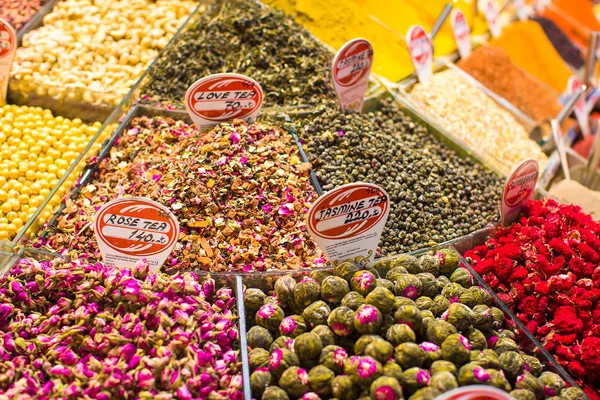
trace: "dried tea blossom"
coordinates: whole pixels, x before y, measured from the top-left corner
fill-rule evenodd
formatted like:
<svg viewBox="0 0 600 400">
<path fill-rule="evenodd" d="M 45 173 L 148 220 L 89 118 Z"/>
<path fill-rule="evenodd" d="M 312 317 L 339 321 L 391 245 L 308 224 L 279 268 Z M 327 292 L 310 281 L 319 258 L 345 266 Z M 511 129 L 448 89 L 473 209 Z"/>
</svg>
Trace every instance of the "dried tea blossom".
<svg viewBox="0 0 600 400">
<path fill-rule="evenodd" d="M 143 99 L 172 103 L 182 106 L 188 87 L 197 80 L 210 74 L 235 72 L 249 76 L 259 82 L 264 91 L 266 104 L 286 106 L 331 102 L 335 97 L 329 74 L 332 54 L 307 31 L 282 12 L 247 0 L 219 1 L 214 2 L 196 23 L 180 34 L 173 44 L 166 49 L 150 71 L 150 81 L 142 90 Z"/>
<path fill-rule="evenodd" d="M 248 358 L 251 371 L 255 370 L 262 367 L 267 367 L 270 355 L 268 351 L 262 348 L 254 348 L 248 352 Z"/>
<path fill-rule="evenodd" d="M 244 302 L 245 308 L 249 311 L 254 312 L 258 310 L 264 303 L 266 296 L 260 289 L 250 288 L 245 290 L 244 298 Z"/>
<path fill-rule="evenodd" d="M 265 390 L 261 399 L 262 400 L 289 400 L 289 397 L 285 391 L 279 387 L 275 386 L 270 386 L 265 389 Z"/>
<path fill-rule="evenodd" d="M 301 334 L 307 332 L 307 326 L 304 318 L 296 315 L 291 315 L 293 316 L 285 317 L 281 322 L 279 328 L 280 334 L 295 338 Z"/>
<path fill-rule="evenodd" d="M 254 326 L 248 330 L 247 334 L 247 338 L 248 346 L 252 348 L 261 348 L 267 350 L 269 349 L 273 342 L 273 338 L 270 332 L 266 328 L 259 326 Z"/>
<path fill-rule="evenodd" d="M 272 384 L 273 380 L 273 376 L 267 368 L 260 368 L 254 371 L 250 377 L 250 384 L 252 392 L 258 395 L 262 395 L 265 389 Z"/>
<path fill-rule="evenodd" d="M 341 305 L 349 308 L 355 311 L 362 305 L 365 304 L 365 297 L 359 293 L 354 291 L 353 291 L 345 295 L 341 302 Z"/>
<path fill-rule="evenodd" d="M 389 327 L 386 333 L 386 338 L 392 345 L 396 346 L 402 343 L 409 342 L 416 342 L 416 335 L 409 325 L 402 323 L 404 324 L 396 324 Z"/>
<path fill-rule="evenodd" d="M 308 374 L 306 370 L 302 368 L 296 366 L 292 366 L 285 370 L 279 380 L 279 386 L 286 391 L 290 397 L 295 398 L 302 396 L 304 393 L 308 392 Z"/>
<path fill-rule="evenodd" d="M 339 346 L 330 345 L 323 348 L 319 359 L 319 363 L 325 366 L 331 370 L 338 374 L 342 373 L 343 369 L 344 363 L 348 358 L 348 354 L 345 349 Z"/>
<path fill-rule="evenodd" d="M 402 388 L 399 382 L 395 378 L 384 376 L 380 377 L 373 382 L 370 387 L 370 392 L 371 398 L 376 399 L 395 400 L 399 400 L 403 398 Z"/>
<path fill-rule="evenodd" d="M 236 326 L 235 301 L 232 290 L 226 287 L 216 290 L 214 280 L 201 280 L 196 274 L 187 272 L 175 275 L 149 272 L 148 264 L 140 262 L 132 269 L 107 267 L 100 263 L 88 264 L 78 260 L 68 263 L 57 260 L 40 262 L 30 259 L 21 259 L 0 281 L 0 397 L 13 399 L 38 398 L 87 398 L 104 399 L 152 397 L 158 399 L 224 398 L 242 400 L 241 362 L 238 355 L 238 331 Z"/>
<path fill-rule="evenodd" d="M 328 396 L 331 392 L 331 383 L 335 375 L 334 372 L 325 366 L 319 365 L 310 370 L 308 374 L 308 381 L 310 389 L 315 393 L 322 396 Z"/>
<path fill-rule="evenodd" d="M 368 271 L 359 271 L 354 274 L 350 280 L 350 286 L 354 292 L 355 291 L 364 296 L 367 296 L 370 292 L 374 290 L 377 284 L 376 279 L 374 274 Z"/>
<path fill-rule="evenodd" d="M 334 345 L 336 342 L 336 337 L 332 330 L 326 325 L 319 325 L 315 327 L 314 327 L 311 332 L 314 333 L 319 336 L 324 347 L 325 346 Z"/>
<path fill-rule="evenodd" d="M 355 311 L 345 306 L 342 306 L 335 309 L 331 312 L 327 322 L 328 325 L 336 335 L 343 337 L 351 335 L 355 330 L 354 325 Z"/>
<path fill-rule="evenodd" d="M 321 297 L 326 301 L 330 303 L 335 304 L 340 303 L 346 294 L 350 292 L 350 288 L 348 282 L 342 278 L 337 276 L 328 276 L 322 281 L 321 286 Z"/>
<path fill-rule="evenodd" d="M 281 349 L 275 350 L 271 353 L 268 364 L 268 368 L 274 376 L 275 375 L 278 379 L 282 375 L 285 370 L 292 366 L 300 366 L 300 361 L 297 355 L 290 349 L 285 348 Z"/>
<path fill-rule="evenodd" d="M 311 333 L 305 333 L 299 336 L 295 339 L 294 346 L 294 351 L 298 356 L 301 361 L 312 360 L 318 359 L 320 355 L 323 348 L 322 343 L 319 337 L 315 333 L 309 332 Z"/>
<path fill-rule="evenodd" d="M 279 327 L 284 317 L 284 313 L 282 309 L 278 306 L 270 304 L 266 304 L 259 309 L 256 313 L 256 323 L 261 326 L 271 331 L 276 331 Z"/>
<path fill-rule="evenodd" d="M 383 315 L 388 314 L 392 311 L 394 306 L 395 298 L 392 292 L 388 289 L 384 287 L 376 287 L 372 292 L 368 294 L 365 300 L 367 304 L 369 304 L 377 308 Z"/>
<path fill-rule="evenodd" d="M 303 312 L 302 314 L 305 320 L 310 326 L 311 328 L 320 325 L 326 324 L 331 311 L 329 306 L 322 300 L 318 300 L 309 305 Z"/>
<path fill-rule="evenodd" d="M 357 310 L 355 314 L 354 323 L 355 330 L 360 333 L 374 333 L 378 331 L 381 326 L 382 322 L 382 316 L 380 311 L 376 307 L 369 305 L 361 305 Z"/>
<path fill-rule="evenodd" d="M 303 308 L 318 300 L 320 295 L 320 287 L 319 283 L 315 280 L 311 278 L 304 278 L 299 282 L 298 282 L 294 288 L 294 297 L 295 305 L 301 308 Z"/>
<path fill-rule="evenodd" d="M 100 257 L 95 241 L 92 222 L 98 208 L 114 198 L 129 196 L 145 197 L 159 202 L 171 210 L 179 220 L 181 230 L 178 243 L 162 268 L 169 270 L 200 268 L 213 271 L 287 270 L 314 266 L 322 257 L 306 231 L 305 214 L 316 196 L 309 181 L 307 166 L 302 164 L 292 138 L 278 128 L 260 123 L 248 124 L 240 121 L 215 127 L 210 132 L 201 134 L 194 126 L 170 119 L 141 117 L 135 119 L 105 159 L 101 161 L 95 176 L 74 200 L 67 200 L 66 207 L 49 236 L 39 242 L 52 250 L 83 250 L 96 258 Z"/>
<path fill-rule="evenodd" d="M 288 349 L 292 349 L 293 347 L 294 339 L 290 337 L 282 335 L 275 339 L 270 347 L 270 352 L 273 352 L 274 350 L 287 348 Z"/>
</svg>

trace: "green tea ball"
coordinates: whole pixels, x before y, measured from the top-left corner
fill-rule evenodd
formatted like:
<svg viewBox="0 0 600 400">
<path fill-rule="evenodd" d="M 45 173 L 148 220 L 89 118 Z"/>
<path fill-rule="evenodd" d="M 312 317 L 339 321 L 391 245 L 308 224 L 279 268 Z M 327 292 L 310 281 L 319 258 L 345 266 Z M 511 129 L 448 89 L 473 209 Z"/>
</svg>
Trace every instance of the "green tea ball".
<svg viewBox="0 0 600 400">
<path fill-rule="evenodd" d="M 514 341 L 515 339 L 515 333 L 508 329 L 500 329 L 497 333 L 498 338 L 503 338 L 510 339 Z"/>
<path fill-rule="evenodd" d="M 405 324 L 409 326 L 415 332 L 420 330 L 422 323 L 422 315 L 420 310 L 416 306 L 410 305 L 403 305 L 394 313 L 394 317 L 398 324 Z"/>
<path fill-rule="evenodd" d="M 430 376 L 428 371 L 420 368 L 415 367 L 405 370 L 403 373 L 402 385 L 404 390 L 409 394 L 411 394 L 424 387 L 428 386 L 430 381 Z"/>
<path fill-rule="evenodd" d="M 393 268 L 391 269 L 400 267 L 405 268 L 408 273 L 412 274 L 416 274 L 422 271 L 418 259 L 414 256 L 406 254 L 397 256 L 393 261 L 391 267 Z"/>
<path fill-rule="evenodd" d="M 302 316 L 307 323 L 312 329 L 316 326 L 326 324 L 331 311 L 329 306 L 322 300 L 318 300 L 309 305 L 302 313 Z"/>
<path fill-rule="evenodd" d="M 324 300 L 333 304 L 337 304 L 341 302 L 345 295 L 350 292 L 350 288 L 348 282 L 342 278 L 337 276 L 329 276 L 324 279 L 321 285 L 321 296 Z"/>
<path fill-rule="evenodd" d="M 501 367 L 505 373 L 508 379 L 512 380 L 516 378 L 523 373 L 524 369 L 524 361 L 521 355 L 515 351 L 508 351 L 501 354 L 499 358 Z"/>
<path fill-rule="evenodd" d="M 437 390 L 431 387 L 425 387 L 420 389 L 419 389 L 409 398 L 412 400 L 432 400 L 438 397 L 441 393 Z"/>
<path fill-rule="evenodd" d="M 365 304 L 358 308 L 355 314 L 354 323 L 354 327 L 357 332 L 362 333 L 373 333 L 377 332 L 380 328 L 383 320 L 381 313 L 377 308 L 371 305 Z"/>
<path fill-rule="evenodd" d="M 259 289 L 251 288 L 246 289 L 244 296 L 244 303 L 245 307 L 248 312 L 256 312 L 263 304 L 266 297 L 265 293 Z"/>
<path fill-rule="evenodd" d="M 392 345 L 396 346 L 402 343 L 409 342 L 416 342 L 416 336 L 413 330 L 406 324 L 394 324 L 387 330 L 386 334 L 386 338 Z"/>
<path fill-rule="evenodd" d="M 384 287 L 378 286 L 371 292 L 367 295 L 365 300 L 367 304 L 371 305 L 377 308 L 381 313 L 386 314 L 390 313 L 394 307 L 395 297 L 393 293 L 388 289 Z"/>
<path fill-rule="evenodd" d="M 307 392 L 309 393 L 305 393 L 300 399 L 301 400 L 321 400 L 321 398 L 317 393 L 313 392 Z"/>
<path fill-rule="evenodd" d="M 320 287 L 319 283 L 315 280 L 311 278 L 304 278 L 296 284 L 293 290 L 295 304 L 300 308 L 304 308 L 316 301 L 319 300 L 320 294 Z"/>
<path fill-rule="evenodd" d="M 450 276 L 459 265 L 459 256 L 457 252 L 453 250 L 449 249 L 442 249 L 434 255 L 438 260 L 440 268 L 440 273 L 443 275 Z"/>
<path fill-rule="evenodd" d="M 472 350 L 482 350 L 487 348 L 487 340 L 485 336 L 482 332 L 477 329 L 470 329 L 465 333 L 468 339 Z"/>
<path fill-rule="evenodd" d="M 494 347 L 494 349 L 498 354 L 502 354 L 502 353 L 511 351 L 516 352 L 520 351 L 519 350 L 518 346 L 514 340 L 509 338 L 499 337 Z"/>
<path fill-rule="evenodd" d="M 401 381 L 403 372 L 402 368 L 396 363 L 392 361 L 389 361 L 383 365 L 383 375 L 386 376 L 391 377 L 399 381 Z"/>
<path fill-rule="evenodd" d="M 420 273 L 415 276 L 421 281 L 421 296 L 424 296 L 432 298 L 439 294 L 439 289 L 437 281 L 434 275 L 430 273 Z"/>
<path fill-rule="evenodd" d="M 357 310 L 359 306 L 365 304 L 365 297 L 359 293 L 355 291 L 352 291 L 347 294 L 344 297 L 341 302 L 341 306 L 344 306 L 349 308 L 355 311 Z"/>
<path fill-rule="evenodd" d="M 328 317 L 327 324 L 332 330 L 336 335 L 343 337 L 349 336 L 355 331 L 354 324 L 355 312 L 351 309 L 345 306 L 341 306 L 333 310 Z"/>
<path fill-rule="evenodd" d="M 525 363 L 524 369 L 529 372 L 534 376 L 538 376 L 542 373 L 543 367 L 541 363 L 538 358 L 532 356 L 526 355 L 522 355 L 523 358 Z"/>
<path fill-rule="evenodd" d="M 306 360 L 313 360 L 318 359 L 321 353 L 323 348 L 322 343 L 319 337 L 314 333 L 311 332 L 302 334 L 295 338 L 294 347 L 294 351 L 300 360 L 302 362 Z"/>
<path fill-rule="evenodd" d="M 429 367 L 434 362 L 442 358 L 442 353 L 440 347 L 434 343 L 428 342 L 421 342 L 419 345 L 423 351 L 425 351 L 426 355 L 426 359 L 424 365 L 425 367 Z"/>
<path fill-rule="evenodd" d="M 269 358 L 268 368 L 271 373 L 278 378 L 290 367 L 295 366 L 300 366 L 300 361 L 298 357 L 292 350 L 286 348 L 274 350 L 271 354 Z"/>
<path fill-rule="evenodd" d="M 286 391 L 288 395 L 294 398 L 298 398 L 308 391 L 308 374 L 306 370 L 297 366 L 292 366 L 285 370 L 281 376 L 279 380 L 279 386 Z"/>
<path fill-rule="evenodd" d="M 364 356 L 359 358 L 355 369 L 353 372 L 353 376 L 357 381 L 359 386 L 366 388 L 370 386 L 372 382 L 382 375 L 383 371 L 382 365 L 376 360 L 368 356 Z"/>
<path fill-rule="evenodd" d="M 475 363 L 468 363 L 459 368 L 458 374 L 458 381 L 460 386 L 470 385 L 477 384 L 483 384 L 487 382 L 491 379 L 491 375 L 482 367 Z"/>
<path fill-rule="evenodd" d="M 333 371 L 326 367 L 322 365 L 318 365 L 311 369 L 308 374 L 308 381 L 310 389 L 314 392 L 320 396 L 329 396 L 331 393 L 331 384 L 335 375 Z"/>
<path fill-rule="evenodd" d="M 351 280 L 355 273 L 361 270 L 360 266 L 356 264 L 348 262 L 343 262 L 334 266 L 333 270 L 333 274 L 347 281 Z"/>
<path fill-rule="evenodd" d="M 459 268 L 454 271 L 450 277 L 450 281 L 459 284 L 465 288 L 470 288 L 473 284 L 473 278 L 470 273 L 466 268 Z"/>
<path fill-rule="evenodd" d="M 297 315 L 294 315 L 283 318 L 279 326 L 279 330 L 280 334 L 294 338 L 307 331 L 307 326 L 305 321 L 303 317 Z"/>
<path fill-rule="evenodd" d="M 416 367 L 422 367 L 427 357 L 427 356 L 424 350 L 422 350 L 420 346 L 415 343 L 402 343 L 395 348 L 394 355 L 394 360 L 405 370 L 409 368 Z"/>
<path fill-rule="evenodd" d="M 328 277 L 331 276 L 331 272 L 327 270 L 315 270 L 311 272 L 309 276 L 320 284 Z"/>
<path fill-rule="evenodd" d="M 380 259 L 376 261 L 375 261 L 372 266 L 374 270 L 376 270 L 378 276 L 385 277 L 391 268 L 392 260 L 390 259 Z"/>
<path fill-rule="evenodd" d="M 439 372 L 432 375 L 430 381 L 429 386 L 437 390 L 442 393 L 456 388 L 458 387 L 458 383 L 456 379 L 455 375 L 450 372 Z"/>
<path fill-rule="evenodd" d="M 378 278 L 377 280 L 376 278 L 377 287 L 382 287 L 387 289 L 391 292 L 394 292 L 395 288 L 394 282 L 393 282 L 390 280 L 382 278 Z"/>
<path fill-rule="evenodd" d="M 259 309 L 256 313 L 256 322 L 258 325 L 267 329 L 270 331 L 277 331 L 285 315 L 282 309 L 278 306 L 270 304 L 266 304 L 259 308 Z"/>
<path fill-rule="evenodd" d="M 267 368 L 259 368 L 251 374 L 250 379 L 250 384 L 253 395 L 254 394 L 261 396 L 267 387 L 273 385 L 273 377 Z"/>
<path fill-rule="evenodd" d="M 357 292 L 363 295 L 363 296 L 367 296 L 370 292 L 374 290 L 376 286 L 376 278 L 371 272 L 362 270 L 355 273 L 352 277 L 350 281 L 350 286 L 352 290 Z"/>
<path fill-rule="evenodd" d="M 458 375 L 458 370 L 455 364 L 452 363 L 448 361 L 442 360 L 438 360 L 431 364 L 430 371 L 432 375 L 434 375 L 441 372 L 449 372 L 456 376 Z"/>
<path fill-rule="evenodd" d="M 504 312 L 500 309 L 496 307 L 491 307 L 492 312 L 494 319 L 494 329 L 499 329 L 503 327 L 505 318 Z M 514 336 L 511 338 L 514 339 Z"/>
<path fill-rule="evenodd" d="M 451 283 L 449 278 L 448 277 L 444 275 L 441 275 L 436 278 L 436 279 L 439 290 L 441 292 L 445 286 Z"/>
<path fill-rule="evenodd" d="M 394 282 L 397 278 L 401 276 L 401 275 L 408 274 L 408 271 L 403 267 L 397 267 L 390 269 L 390 271 L 386 274 L 385 278 L 390 281 Z"/>
<path fill-rule="evenodd" d="M 536 397 L 534 393 L 528 390 L 524 389 L 516 389 L 512 391 L 511 390 L 510 395 L 516 400 L 536 400 Z"/>
<path fill-rule="evenodd" d="M 494 318 L 491 309 L 487 306 L 483 304 L 477 304 L 473 309 L 473 326 L 478 329 L 484 331 L 488 331 L 493 329 Z"/>
<path fill-rule="evenodd" d="M 272 352 L 275 350 L 285 348 L 290 349 L 293 344 L 293 340 L 291 337 L 285 336 L 281 335 L 283 336 L 280 336 L 276 339 L 274 341 L 270 347 L 269 351 Z"/>
<path fill-rule="evenodd" d="M 442 345 L 448 336 L 458 333 L 456 327 L 444 320 L 439 319 L 432 322 L 428 325 L 426 333 L 426 337 L 427 341 L 432 342 L 438 345 Z"/>
<path fill-rule="evenodd" d="M 517 377 L 515 383 L 515 389 L 525 389 L 530 391 L 535 394 L 536 398 L 541 399 L 543 396 L 544 389 L 544 385 L 541 380 L 537 378 L 529 372 L 527 371 Z"/>
<path fill-rule="evenodd" d="M 414 275 L 408 274 L 404 274 L 399 276 L 395 280 L 395 291 L 398 295 L 414 300 L 421 295 L 422 288 L 422 284 L 418 277 Z"/>
<path fill-rule="evenodd" d="M 345 362 L 348 358 L 348 354 L 345 349 L 339 346 L 333 345 L 329 345 L 324 347 L 321 353 L 319 360 L 319 364 L 324 365 L 335 373 L 340 375 L 343 371 L 343 367 Z"/>
<path fill-rule="evenodd" d="M 365 350 L 368 345 L 374 341 L 381 338 L 380 336 L 372 334 L 362 334 L 356 341 L 353 347 L 355 356 L 356 355 L 361 356 L 365 354 Z"/>
<path fill-rule="evenodd" d="M 260 326 L 254 326 L 248 330 L 247 335 L 247 342 L 249 347 L 253 349 L 258 348 L 262 348 L 268 350 L 273 342 L 273 338 L 270 333 L 267 329 Z"/>
<path fill-rule="evenodd" d="M 336 343 L 336 339 L 335 335 L 331 329 L 326 325 L 318 325 L 312 329 L 312 332 L 319 336 L 324 347 L 330 345 L 335 345 Z"/>
<path fill-rule="evenodd" d="M 463 293 L 467 293 L 467 290 L 460 285 L 452 282 L 452 283 L 447 284 L 442 290 L 441 295 L 445 297 L 452 302 L 455 302 L 460 299 L 460 297 Z"/>
<path fill-rule="evenodd" d="M 505 376 L 502 371 L 494 369 L 485 369 L 490 375 L 490 380 L 486 384 L 508 392 L 511 391 L 511 387 L 510 383 Z"/>
<path fill-rule="evenodd" d="M 430 255 L 424 255 L 420 257 L 419 262 L 421 271 L 432 274 L 434 277 L 439 275 L 440 271 L 440 263 L 438 259 L 434 256 Z"/>
<path fill-rule="evenodd" d="M 587 397 L 584 392 L 580 389 L 575 387 L 569 387 L 571 388 L 566 388 L 562 390 L 560 394 L 560 398 L 566 400 L 585 400 Z"/>
<path fill-rule="evenodd" d="M 445 297 L 441 295 L 437 295 L 433 300 L 433 304 L 429 310 L 437 317 L 439 317 L 444 314 L 443 313 L 447 311 L 450 305 L 450 304 L 449 300 Z"/>
<path fill-rule="evenodd" d="M 277 297 L 281 301 L 285 304 L 290 305 L 294 300 L 294 291 L 297 284 L 296 280 L 290 275 L 280 277 L 275 283 L 274 286 L 274 291 Z"/>
<path fill-rule="evenodd" d="M 365 355 L 371 357 L 379 362 L 384 363 L 393 355 L 394 351 L 394 347 L 390 343 L 383 339 L 378 338 L 371 342 L 365 349 Z"/>
<path fill-rule="evenodd" d="M 269 352 L 262 348 L 254 348 L 248 352 L 248 358 L 249 364 L 251 372 L 259 368 L 268 366 L 269 358 Z"/>
<path fill-rule="evenodd" d="M 433 307 L 433 301 L 430 297 L 422 296 L 418 298 L 417 298 L 415 302 L 415 303 L 418 309 L 422 311 L 429 310 Z"/>
<path fill-rule="evenodd" d="M 357 385 L 356 387 L 354 381 L 349 375 L 337 375 L 333 380 L 331 385 L 332 387 L 332 395 L 335 399 L 344 400 L 355 400 L 358 396 L 359 391 Z"/>
<path fill-rule="evenodd" d="M 448 322 L 456 327 L 458 331 L 463 331 L 467 330 L 471 328 L 474 320 L 473 311 L 468 307 L 460 303 L 451 303 L 448 309 L 447 322 Z"/>
<path fill-rule="evenodd" d="M 277 386 L 270 386 L 268 387 L 267 387 L 262 396 L 261 400 L 289 400 L 289 396 L 287 394 L 284 390 Z"/>
<path fill-rule="evenodd" d="M 461 365 L 469 362 L 470 358 L 470 353 L 471 349 L 467 338 L 460 334 L 455 333 L 448 336 L 444 341 L 441 346 L 441 355 L 443 359 L 454 363 L 457 365 Z"/>
<path fill-rule="evenodd" d="M 555 396 L 559 396 L 561 392 L 566 386 L 564 381 L 557 373 L 546 371 L 541 373 L 539 377 L 540 380 L 544 386 L 544 391 L 545 397 Z"/>
<path fill-rule="evenodd" d="M 493 369 L 501 369 L 501 366 L 499 358 L 496 352 L 489 349 L 485 349 L 480 351 L 472 351 L 470 357 L 470 361 L 478 364 L 482 367 L 486 369 L 492 368 Z"/>
<path fill-rule="evenodd" d="M 370 389 L 370 395 L 372 399 L 399 400 L 403 398 L 402 388 L 397 380 L 393 378 L 387 376 L 383 376 L 378 378 L 371 384 Z"/>
</svg>

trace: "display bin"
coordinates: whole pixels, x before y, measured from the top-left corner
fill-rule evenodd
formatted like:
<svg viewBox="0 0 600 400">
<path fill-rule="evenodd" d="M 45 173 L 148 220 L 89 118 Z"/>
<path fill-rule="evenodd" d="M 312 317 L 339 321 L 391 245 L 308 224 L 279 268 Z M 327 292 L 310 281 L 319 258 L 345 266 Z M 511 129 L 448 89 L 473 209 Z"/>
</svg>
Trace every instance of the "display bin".
<svg viewBox="0 0 600 400">
<path fill-rule="evenodd" d="M 471 156 L 479 160 L 502 176 L 508 175 L 513 165 L 508 165 L 492 154 L 479 148 L 475 143 L 465 138 L 458 137 L 457 135 L 446 128 L 443 118 L 437 115 L 424 104 L 412 96 L 411 92 L 418 80 L 414 74 L 397 84 L 389 87 L 397 101 L 401 103 L 410 113 L 415 115 L 425 123 L 462 149 Z M 476 87 L 482 91 L 502 108 L 511 114 L 527 131 L 531 131 L 535 125 L 535 122 L 515 108 L 514 106 L 488 89 L 462 70 L 445 60 L 436 60 L 434 67 L 434 73 L 440 72 L 450 69 L 456 70 L 459 76 L 468 84 Z"/>
<path fill-rule="evenodd" d="M 127 101 L 129 93 L 136 87 L 138 81 L 131 87 L 122 88 L 118 93 L 92 90 L 86 87 L 80 87 L 66 86 L 56 82 L 42 82 L 30 80 L 19 80 L 12 77 L 9 81 L 7 98 L 9 103 L 20 105 L 37 106 L 50 110 L 56 115 L 60 115 L 69 119 L 79 118 L 86 122 L 105 121 L 118 106 Z M 194 10 L 182 24 L 164 48 L 159 51 L 157 57 L 170 45 L 178 33 L 189 20 L 197 18 L 202 12 L 204 8 L 204 2 L 201 0 Z M 27 33 L 43 25 L 43 16 L 51 12 L 58 0 L 51 0 L 48 4 L 49 8 L 35 20 L 29 21 L 33 24 L 27 28 Z"/>
<path fill-rule="evenodd" d="M 243 389 L 244 399 L 251 399 L 250 385 L 245 383 L 250 381 L 250 375 L 247 361 L 248 355 L 246 339 L 246 335 L 241 333 L 247 331 L 245 318 L 242 317 L 245 313 L 243 297 L 243 281 L 241 276 L 232 275 L 225 279 L 215 279 L 216 288 L 227 287 L 231 288 L 236 298 L 236 305 L 233 311 L 237 311 L 238 315 L 237 326 L 239 334 L 239 356 L 242 361 L 242 368 L 241 373 L 244 384 Z M 3 268 L 1 262 L 0 265 L 0 280 L 13 267 L 18 264 L 20 260 L 29 258 L 38 261 L 51 261 L 62 257 L 55 253 L 46 252 L 35 249 L 20 249 L 17 253 L 12 256 L 10 263 Z M 209 277 L 206 275 L 198 277 L 200 283 L 204 279 Z M 0 248 L 0 262 L 2 261 L 3 254 Z M 66 261 L 69 259 L 63 257 L 62 259 Z"/>
<path fill-rule="evenodd" d="M 484 241 L 494 228 L 490 228 L 479 231 L 464 239 L 462 243 L 458 242 L 450 246 L 441 246 L 412 253 L 417 256 L 425 254 L 433 254 L 442 249 L 451 249 L 458 252 L 460 262 L 476 279 L 475 285 L 479 286 L 489 292 L 492 298 L 492 304 L 502 310 L 505 315 L 505 321 L 509 321 L 515 328 L 513 332 L 528 339 L 530 346 L 520 348 L 527 354 L 536 356 L 541 362 L 545 369 L 559 374 L 569 386 L 578 386 L 570 376 L 543 347 L 527 329 L 524 325 L 508 308 L 473 270 L 461 255 L 459 249 L 467 249 Z M 257 277 L 245 276 L 240 277 L 244 284 L 244 288 L 257 288 L 268 294 L 273 291 L 275 282 L 279 277 L 287 275 L 298 281 L 307 276 L 311 276 L 311 272 L 303 271 L 287 271 L 289 272 L 276 275 L 270 275 L 261 279 Z M 239 317 L 245 319 L 244 325 L 248 330 L 254 325 L 251 318 L 244 314 Z M 312 275 L 316 278 L 332 274 L 332 268 L 320 270 L 317 275 Z M 370 272 L 374 273 L 376 277 L 380 277 L 382 272 L 375 266 L 365 268 Z M 242 360 L 246 364 L 245 369 L 250 370 L 250 366 L 247 358 Z M 395 257 L 389 257 L 386 261 L 391 263 Z M 243 336 L 248 331 L 239 333 Z M 250 396 L 245 400 L 252 400 Z"/>
</svg>

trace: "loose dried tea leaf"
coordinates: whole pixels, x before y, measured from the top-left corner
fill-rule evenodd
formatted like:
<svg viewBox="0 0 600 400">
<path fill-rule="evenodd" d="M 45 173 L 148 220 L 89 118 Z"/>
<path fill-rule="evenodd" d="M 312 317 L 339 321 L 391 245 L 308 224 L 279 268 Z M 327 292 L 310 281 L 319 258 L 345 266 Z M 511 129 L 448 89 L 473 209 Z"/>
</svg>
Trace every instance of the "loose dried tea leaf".
<svg viewBox="0 0 600 400">
<path fill-rule="evenodd" d="M 260 83 L 265 95 L 265 104 L 282 106 L 316 104 L 326 101 L 331 102 L 335 100 L 335 94 L 328 75 L 333 54 L 313 38 L 310 33 L 282 12 L 248 0 L 219 0 L 214 2 L 196 23 L 180 35 L 176 42 L 166 50 L 151 69 L 149 82 L 142 90 L 143 100 L 166 102 L 182 106 L 186 91 L 193 82 L 207 75 L 224 72 L 245 74 Z"/>
</svg>

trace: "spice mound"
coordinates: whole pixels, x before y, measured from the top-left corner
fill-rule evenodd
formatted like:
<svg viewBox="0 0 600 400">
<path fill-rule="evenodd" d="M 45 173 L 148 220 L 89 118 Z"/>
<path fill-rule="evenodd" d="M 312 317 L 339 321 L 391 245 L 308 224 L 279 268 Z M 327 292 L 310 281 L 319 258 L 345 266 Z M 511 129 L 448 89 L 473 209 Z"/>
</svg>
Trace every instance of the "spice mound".
<svg viewBox="0 0 600 400">
<path fill-rule="evenodd" d="M 216 290 L 214 281 L 209 278 L 201 282 L 193 272 L 174 275 L 149 273 L 148 265 L 140 262 L 131 270 L 75 261 L 67 263 L 58 260 L 41 262 L 22 258 L 0 281 L 0 396 L 7 398 L 90 398 L 107 400 L 117 398 L 216 398 L 243 399 L 237 323 L 233 291 L 225 287 Z"/>
<path fill-rule="evenodd" d="M 32 18 L 48 0 L 0 0 L 0 17 L 6 20 L 18 32 L 23 26 L 29 22 Z"/>
<path fill-rule="evenodd" d="M 324 190 L 329 190 L 341 185 L 358 181 L 374 183 L 384 188 L 391 197 L 391 210 L 380 244 L 382 254 L 390 254 L 411 251 L 462 236 L 496 221 L 500 179 L 484 167 L 460 156 L 436 139 L 429 131 L 406 116 L 388 100 L 383 100 L 380 111 L 363 114 L 344 114 L 335 109 L 327 109 L 313 117 L 298 123 L 298 132 L 305 145 L 309 159 Z"/>
<path fill-rule="evenodd" d="M 433 75 L 432 79 L 426 84 L 418 83 L 414 88 L 411 94 L 441 120 L 450 131 L 482 154 L 484 158 L 490 162 L 498 164 L 499 168 L 508 173 L 513 166 L 527 158 L 532 158 L 538 161 L 541 171 L 545 166 L 548 159 L 536 142 L 530 139 L 527 131 L 512 114 L 500 106 L 482 90 L 466 80 L 457 71 L 447 70 Z"/>
<path fill-rule="evenodd" d="M 553 200 L 531 201 L 517 224 L 500 230 L 485 244 L 467 252 L 465 256 L 471 259 L 473 267 L 499 296 L 516 314 L 544 346 L 584 389 L 592 400 L 600 399 L 600 301 L 600 266 L 600 224 L 576 205 L 560 205 Z"/>
<path fill-rule="evenodd" d="M 475 284 L 469 271 L 461 265 L 459 256 L 454 250 L 442 249 L 419 258 L 407 255 L 377 263 L 369 270 L 363 270 L 355 264 L 342 263 L 334 267 L 333 273 L 320 271 L 297 279 L 289 275 L 279 278 L 268 294 L 257 288 L 247 288 L 244 294 L 246 317 L 250 327 L 247 333 L 249 366 L 251 371 L 250 384 L 254 398 L 271 399 L 433 399 L 445 392 L 461 386 L 484 384 L 504 390 L 519 399 L 543 399 L 558 395 L 568 399 L 564 380 L 558 375 L 545 370 L 541 360 L 519 349 L 515 340 L 520 333 L 502 311 L 493 305 L 491 295 Z M 573 395 L 582 396 L 582 391 L 575 389 Z"/>
<path fill-rule="evenodd" d="M 131 125 L 111 150 L 109 156 L 100 162 L 94 180 L 82 188 L 80 195 L 74 201 L 68 200 L 65 212 L 59 217 L 56 225 L 50 228 L 48 239 L 41 242 L 51 249 L 90 251 L 99 259 L 92 222 L 97 209 L 114 198 L 128 196 L 144 197 L 157 201 L 170 209 L 178 219 L 181 231 L 177 245 L 162 269 L 199 269 L 215 271 L 245 271 L 310 267 L 323 259 L 306 231 L 305 214 L 316 196 L 308 177 L 309 165 L 300 161 L 298 149 L 290 136 L 278 128 L 260 123 L 248 124 L 241 121 L 221 125 L 206 133 L 201 133 L 192 125 L 170 119 L 141 117 L 133 120 Z"/>
<path fill-rule="evenodd" d="M 497 47 L 489 45 L 479 46 L 469 57 L 458 62 L 458 66 L 494 92 L 508 101 L 529 117 L 536 121 L 555 118 L 561 110 L 558 98 L 559 94 L 512 63 L 510 58 L 505 51 Z"/>
<path fill-rule="evenodd" d="M 210 74 L 235 72 L 249 76 L 260 84 L 265 94 L 265 105 L 290 106 L 318 103 L 336 98 L 329 76 L 332 54 L 303 28 L 283 13 L 249 0 L 218 1 L 214 2 L 198 21 L 179 36 L 158 60 L 150 72 L 150 81 L 142 90 L 142 98 L 146 100 L 172 103 L 182 107 L 188 87 L 197 80 Z"/>
</svg>

